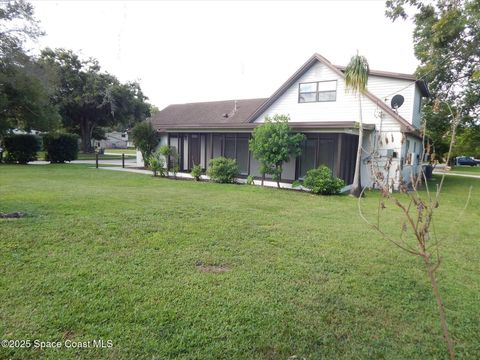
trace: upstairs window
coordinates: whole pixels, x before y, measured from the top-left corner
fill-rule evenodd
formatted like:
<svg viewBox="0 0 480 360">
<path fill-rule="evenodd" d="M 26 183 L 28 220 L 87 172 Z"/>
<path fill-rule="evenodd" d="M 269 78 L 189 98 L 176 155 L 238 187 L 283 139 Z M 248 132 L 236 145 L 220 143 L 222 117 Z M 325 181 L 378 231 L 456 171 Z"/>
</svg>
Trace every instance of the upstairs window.
<svg viewBox="0 0 480 360">
<path fill-rule="evenodd" d="M 336 95 L 337 81 L 336 80 L 332 81 L 325 81 L 302 83 L 299 84 L 299 103 L 316 102 L 321 102 L 336 101 Z"/>
</svg>

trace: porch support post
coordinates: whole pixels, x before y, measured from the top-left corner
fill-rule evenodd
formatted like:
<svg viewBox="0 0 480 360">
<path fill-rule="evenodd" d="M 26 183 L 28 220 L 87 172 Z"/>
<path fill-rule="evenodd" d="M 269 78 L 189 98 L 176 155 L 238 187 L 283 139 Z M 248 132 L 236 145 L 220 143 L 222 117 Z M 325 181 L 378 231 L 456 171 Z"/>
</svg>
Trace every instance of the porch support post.
<svg viewBox="0 0 480 360">
<path fill-rule="evenodd" d="M 210 146 L 208 160 L 209 160 L 213 158 L 213 133 L 208 134 L 210 135 Z M 207 167 L 208 165 L 208 161 L 207 162 Z"/>
<path fill-rule="evenodd" d="M 339 133 L 338 135 L 337 133 L 337 148 L 335 162 L 335 176 L 341 178 L 341 169 L 342 161 L 341 163 L 342 152 L 342 148 L 343 134 Z"/>
<path fill-rule="evenodd" d="M 248 177 L 250 175 L 251 159 L 251 153 L 249 147 L 250 140 L 251 138 L 251 134 L 249 134 L 248 149 L 248 160 L 247 173 Z"/>
<path fill-rule="evenodd" d="M 170 168 L 170 155 L 168 155 L 166 160 L 167 176 L 168 178 L 168 172 Z M 167 143 L 170 149 L 171 143 L 171 135 L 172 134 L 168 133 L 168 138 Z M 177 138 L 178 140 L 178 137 Z"/>
</svg>

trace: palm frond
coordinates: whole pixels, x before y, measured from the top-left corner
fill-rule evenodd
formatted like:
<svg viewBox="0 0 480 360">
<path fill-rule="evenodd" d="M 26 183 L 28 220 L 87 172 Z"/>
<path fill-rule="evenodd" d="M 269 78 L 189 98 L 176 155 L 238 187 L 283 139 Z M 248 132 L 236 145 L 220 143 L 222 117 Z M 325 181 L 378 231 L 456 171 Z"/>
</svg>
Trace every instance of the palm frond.
<svg viewBox="0 0 480 360">
<path fill-rule="evenodd" d="M 350 61 L 345 70 L 345 78 L 346 88 L 351 90 L 355 93 L 363 93 L 365 92 L 368 81 L 369 65 L 367 59 L 357 53 L 356 55 L 352 57 Z"/>
</svg>

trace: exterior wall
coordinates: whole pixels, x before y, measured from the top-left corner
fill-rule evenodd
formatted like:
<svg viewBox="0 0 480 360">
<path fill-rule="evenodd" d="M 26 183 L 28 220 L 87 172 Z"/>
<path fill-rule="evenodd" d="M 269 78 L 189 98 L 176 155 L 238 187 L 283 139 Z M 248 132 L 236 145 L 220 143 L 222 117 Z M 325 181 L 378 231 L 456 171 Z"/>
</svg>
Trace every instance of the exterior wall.
<svg viewBox="0 0 480 360">
<path fill-rule="evenodd" d="M 254 122 L 263 122 L 265 117 L 277 114 L 290 114 L 291 122 L 354 121 L 359 121 L 358 97 L 351 92 L 346 91 L 344 80 L 324 64 L 317 62 L 304 74 L 278 99 L 263 113 Z M 298 103 L 299 83 L 328 80 L 337 80 L 336 101 L 324 102 Z M 380 97 L 390 94 L 411 82 L 407 80 L 399 80 L 374 76 L 370 76 L 368 87 L 371 92 Z M 364 123 L 380 125 L 379 109 L 377 105 L 368 99 L 362 96 L 362 114 Z M 412 121 L 412 114 L 405 114 L 413 108 L 413 94 L 415 86 L 411 86 L 399 93 L 405 96 L 405 104 L 399 109 L 408 121 Z M 382 129 L 388 131 L 396 131 L 400 128 L 398 122 L 385 113 L 382 120 Z"/>
<path fill-rule="evenodd" d="M 404 181 L 408 183 L 412 177 L 418 175 L 421 169 L 422 160 L 421 157 L 423 150 L 422 140 L 408 135 L 402 149 L 403 153 L 403 166 L 401 171 L 401 175 Z"/>
<path fill-rule="evenodd" d="M 145 166 L 143 158 L 141 153 L 137 148 L 136 150 L 136 165 L 139 167 L 143 167 Z"/>
<path fill-rule="evenodd" d="M 415 91 L 418 87 L 416 85 L 412 85 L 412 80 L 397 79 L 377 76 L 369 76 L 369 79 L 367 87 L 370 92 L 380 98 L 387 106 L 391 107 L 391 100 L 396 94 L 404 96 L 404 103 L 398 110 L 399 115 L 412 124 L 413 124 L 414 106 Z"/>
<path fill-rule="evenodd" d="M 413 109 L 413 123 L 412 123 L 417 129 L 421 128 L 421 113 L 422 95 L 420 91 L 416 85 L 415 88 L 414 96 Z"/>
</svg>

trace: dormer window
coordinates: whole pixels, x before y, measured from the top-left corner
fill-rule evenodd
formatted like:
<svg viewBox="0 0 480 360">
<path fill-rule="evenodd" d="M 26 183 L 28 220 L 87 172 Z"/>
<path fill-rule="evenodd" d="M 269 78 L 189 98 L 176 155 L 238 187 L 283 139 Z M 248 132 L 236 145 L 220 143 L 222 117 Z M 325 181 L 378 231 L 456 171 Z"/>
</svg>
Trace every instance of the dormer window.
<svg viewBox="0 0 480 360">
<path fill-rule="evenodd" d="M 323 102 L 336 101 L 337 80 L 331 81 L 323 81 L 303 83 L 299 83 L 299 103 L 316 102 Z"/>
</svg>

